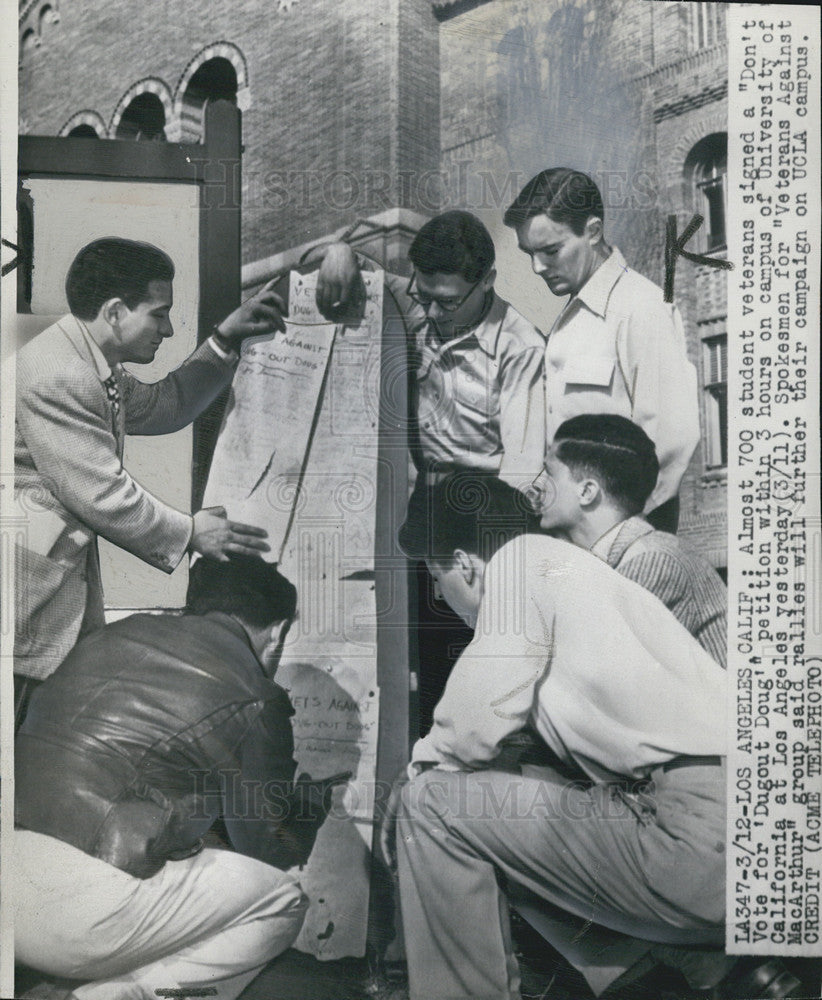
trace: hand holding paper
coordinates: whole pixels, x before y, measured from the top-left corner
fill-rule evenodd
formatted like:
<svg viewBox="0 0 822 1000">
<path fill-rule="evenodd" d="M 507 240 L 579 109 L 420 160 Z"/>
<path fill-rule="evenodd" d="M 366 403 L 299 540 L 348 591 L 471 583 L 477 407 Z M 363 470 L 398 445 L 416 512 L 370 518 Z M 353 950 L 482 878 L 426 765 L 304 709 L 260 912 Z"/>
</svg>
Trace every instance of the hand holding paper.
<svg viewBox="0 0 822 1000">
<path fill-rule="evenodd" d="M 365 290 L 359 266 L 353 250 L 346 243 L 334 243 L 326 249 L 317 279 L 316 304 L 322 315 L 332 321 L 338 321 L 347 316 L 360 314 L 365 297 Z"/>
<path fill-rule="evenodd" d="M 285 328 L 284 315 L 286 311 L 284 301 L 272 290 L 276 281 L 272 280 L 235 310 L 218 325 L 215 332 L 221 345 L 227 350 L 239 350 L 240 343 L 247 337 L 263 335 L 278 330 L 283 332 Z"/>
</svg>

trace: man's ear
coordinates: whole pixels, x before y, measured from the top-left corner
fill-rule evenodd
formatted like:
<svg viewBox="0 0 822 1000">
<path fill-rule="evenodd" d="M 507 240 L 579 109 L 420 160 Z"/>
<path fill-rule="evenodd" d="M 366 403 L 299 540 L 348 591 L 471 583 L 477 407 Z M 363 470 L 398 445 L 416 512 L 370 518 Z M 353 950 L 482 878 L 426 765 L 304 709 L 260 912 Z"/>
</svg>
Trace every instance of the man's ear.
<svg viewBox="0 0 822 1000">
<path fill-rule="evenodd" d="M 269 646 L 278 646 L 285 638 L 289 630 L 292 623 L 290 618 L 273 624 L 269 634 Z"/>
<path fill-rule="evenodd" d="M 107 322 L 110 326 L 115 327 L 118 325 L 123 315 L 124 310 L 127 308 L 124 302 L 121 298 L 112 298 L 103 303 L 98 316 Z"/>
<path fill-rule="evenodd" d="M 259 638 L 254 644 L 265 673 L 269 678 L 273 677 L 277 669 L 283 649 L 284 640 L 292 623 L 291 618 L 273 624 L 268 634 L 261 630 L 260 634 L 264 640 L 261 649 L 258 645 Z"/>
<path fill-rule="evenodd" d="M 604 233 L 603 220 L 595 216 L 591 216 L 587 219 L 585 230 L 589 243 L 594 246 L 598 245 L 604 238 Z"/>
<path fill-rule="evenodd" d="M 461 549 L 456 549 L 453 556 L 454 562 L 468 585 L 473 583 L 476 573 L 476 568 L 473 560 L 470 554 Z"/>
<path fill-rule="evenodd" d="M 601 495 L 602 492 L 600 484 L 593 478 L 585 477 L 579 481 L 577 485 L 579 501 L 581 506 L 587 508 L 591 507 Z"/>
<path fill-rule="evenodd" d="M 493 287 L 497 276 L 497 272 L 495 267 L 492 267 L 483 280 L 482 285 L 484 290 L 487 291 Z"/>
</svg>

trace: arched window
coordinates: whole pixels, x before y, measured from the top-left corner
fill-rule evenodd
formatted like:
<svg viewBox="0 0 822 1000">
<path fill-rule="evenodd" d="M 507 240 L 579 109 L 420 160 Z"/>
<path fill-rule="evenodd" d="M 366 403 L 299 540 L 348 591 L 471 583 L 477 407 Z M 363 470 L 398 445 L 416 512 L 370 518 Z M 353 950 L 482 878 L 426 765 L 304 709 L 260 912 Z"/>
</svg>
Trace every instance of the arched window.
<svg viewBox="0 0 822 1000">
<path fill-rule="evenodd" d="M 208 60 L 199 67 L 188 82 L 183 95 L 181 114 L 181 129 L 184 141 L 201 141 L 204 110 L 208 102 L 222 99 L 237 103 L 238 80 L 235 68 L 229 59 L 217 56 Z"/>
<path fill-rule="evenodd" d="M 138 140 L 165 141 L 165 110 L 159 97 L 155 94 L 148 92 L 143 92 L 135 97 L 124 111 L 117 127 L 115 137 L 119 139 L 133 139 Z"/>
<path fill-rule="evenodd" d="M 76 126 L 68 132 L 68 137 L 93 138 L 100 138 L 97 132 L 91 124 L 84 123 Z"/>
<path fill-rule="evenodd" d="M 34 29 L 28 28 L 23 34 L 20 43 L 20 57 L 21 61 L 26 55 L 30 54 L 39 43 Z"/>
<path fill-rule="evenodd" d="M 44 36 L 44 29 L 58 20 L 54 10 L 51 5 L 45 4 L 40 10 L 38 24 L 39 22 L 39 30 L 41 38 Z"/>
<path fill-rule="evenodd" d="M 686 161 L 686 174 L 691 184 L 694 210 L 705 218 L 706 224 L 702 231 L 704 233 L 702 251 L 710 253 L 726 248 L 726 186 L 727 164 L 727 133 L 713 133 L 699 141 L 691 151 Z"/>
</svg>

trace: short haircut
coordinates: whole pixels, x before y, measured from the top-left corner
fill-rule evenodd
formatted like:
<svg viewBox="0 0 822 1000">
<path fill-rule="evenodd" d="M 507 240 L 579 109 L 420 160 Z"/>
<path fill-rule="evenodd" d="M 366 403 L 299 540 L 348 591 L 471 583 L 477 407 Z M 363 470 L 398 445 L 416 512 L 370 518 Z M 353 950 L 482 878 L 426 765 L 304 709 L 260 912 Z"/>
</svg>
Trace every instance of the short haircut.
<svg viewBox="0 0 822 1000">
<path fill-rule="evenodd" d="M 149 298 L 148 286 L 151 281 L 172 281 L 175 273 L 173 262 L 167 254 L 151 244 L 113 237 L 96 240 L 82 248 L 74 259 L 67 274 L 65 288 L 68 304 L 72 314 L 82 320 L 91 321 L 97 317 L 103 304 L 113 298 L 121 298 L 131 310 Z"/>
<path fill-rule="evenodd" d="M 630 516 L 642 511 L 657 482 L 659 466 L 654 444 L 640 427 L 626 418 L 612 414 L 585 414 L 570 419 L 561 424 L 554 437 L 555 456 L 577 476 L 591 475 L 599 481 L 604 492 Z"/>
<path fill-rule="evenodd" d="M 187 610 L 196 614 L 218 611 L 235 616 L 245 625 L 258 629 L 265 628 L 279 622 L 292 620 L 296 614 L 297 594 L 295 586 L 277 570 L 277 566 L 254 556 L 235 556 L 224 562 L 201 556 L 190 568 L 187 598 Z"/>
<path fill-rule="evenodd" d="M 435 486 L 415 490 L 409 503 L 406 519 L 399 532 L 399 545 L 409 558 L 444 562 L 450 560 L 457 549 L 479 555 L 487 561 L 505 543 L 519 534 L 539 531 L 539 518 L 523 493 L 489 473 L 459 471 L 450 474 Z"/>
<path fill-rule="evenodd" d="M 529 181 L 506 211 L 503 220 L 505 225 L 516 228 L 532 217 L 544 214 L 556 222 L 566 224 L 577 236 L 582 235 L 588 220 L 592 216 L 604 220 L 604 206 L 600 191 L 594 181 L 587 174 L 568 168 L 551 168 L 543 171 Z"/>
<path fill-rule="evenodd" d="M 473 215 L 465 211 L 453 210 L 436 216 L 423 225 L 414 239 L 409 250 L 409 258 L 416 269 L 425 274 L 441 273 L 458 274 L 465 280 L 473 283 L 479 281 L 494 265 L 495 251 L 492 239 L 484 224 Z"/>
</svg>

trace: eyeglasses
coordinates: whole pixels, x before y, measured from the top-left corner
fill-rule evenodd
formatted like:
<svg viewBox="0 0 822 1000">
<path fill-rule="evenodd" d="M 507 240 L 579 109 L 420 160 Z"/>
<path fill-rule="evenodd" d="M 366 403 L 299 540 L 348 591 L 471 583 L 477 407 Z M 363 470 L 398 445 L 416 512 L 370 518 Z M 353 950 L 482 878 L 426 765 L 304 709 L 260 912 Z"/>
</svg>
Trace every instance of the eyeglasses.
<svg viewBox="0 0 822 1000">
<path fill-rule="evenodd" d="M 543 505 L 552 487 L 550 476 L 544 468 L 523 491 L 526 498 L 529 502 L 536 513 L 540 513 Z"/>
<path fill-rule="evenodd" d="M 406 289 L 406 294 L 415 302 L 421 306 L 427 311 L 435 303 L 442 311 L 451 313 L 457 311 L 469 298 L 487 275 L 487 270 L 460 299 L 440 299 L 423 295 L 413 287 L 416 281 L 416 271 L 414 271 Z"/>
</svg>

